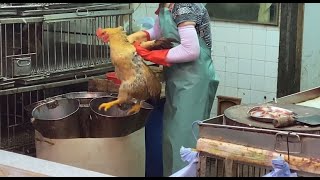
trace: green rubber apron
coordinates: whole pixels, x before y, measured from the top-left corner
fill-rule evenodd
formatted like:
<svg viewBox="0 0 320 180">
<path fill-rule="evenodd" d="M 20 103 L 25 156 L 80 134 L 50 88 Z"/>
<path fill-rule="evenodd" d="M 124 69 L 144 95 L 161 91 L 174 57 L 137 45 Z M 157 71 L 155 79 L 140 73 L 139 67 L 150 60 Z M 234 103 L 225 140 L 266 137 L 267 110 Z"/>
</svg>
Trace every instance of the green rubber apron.
<svg viewBox="0 0 320 180">
<path fill-rule="evenodd" d="M 164 109 L 163 130 L 163 162 L 164 176 L 169 176 L 187 165 L 186 163 L 181 160 L 180 151 L 181 146 L 189 148 L 195 148 L 196 144 L 196 141 L 192 134 L 192 122 L 199 120 L 203 120 L 209 118 L 214 99 L 219 82 L 216 78 L 210 50 L 202 38 L 199 37 L 200 49 L 200 56 L 196 61 L 176 64 L 164 69 L 164 75 L 166 83 L 166 100 Z M 162 8 L 159 13 L 159 17 L 162 36 L 166 38 L 174 38 L 180 41 L 177 25 L 172 18 L 171 11 L 167 8 Z"/>
</svg>

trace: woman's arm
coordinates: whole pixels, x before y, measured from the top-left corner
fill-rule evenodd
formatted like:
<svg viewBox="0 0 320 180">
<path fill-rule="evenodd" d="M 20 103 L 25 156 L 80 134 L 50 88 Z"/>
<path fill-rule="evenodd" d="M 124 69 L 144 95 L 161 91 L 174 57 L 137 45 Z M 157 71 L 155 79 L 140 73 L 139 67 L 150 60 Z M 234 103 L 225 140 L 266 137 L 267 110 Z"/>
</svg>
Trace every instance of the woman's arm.
<svg viewBox="0 0 320 180">
<path fill-rule="evenodd" d="M 172 12 L 174 20 L 178 26 L 178 31 L 180 38 L 180 45 L 170 49 L 154 50 L 150 51 L 140 46 L 140 43 L 136 43 L 134 44 L 136 48 L 138 54 L 146 60 L 159 64 L 163 65 L 168 66 L 172 64 L 177 63 L 189 62 L 197 60 L 200 54 L 200 48 L 198 36 L 195 26 L 197 21 L 197 11 L 193 8 L 191 3 L 180 3 Z"/>
<path fill-rule="evenodd" d="M 194 61 L 199 57 L 200 53 L 200 47 L 197 33 L 195 27 L 195 22 L 187 21 L 186 22 L 180 23 L 178 26 L 178 31 L 180 36 L 181 44 L 169 50 L 168 55 L 167 53 L 166 61 L 169 63 L 178 63 Z"/>
<path fill-rule="evenodd" d="M 174 20 L 178 26 L 178 30 L 180 38 L 181 44 L 169 50 L 166 60 L 169 63 L 177 63 L 188 62 L 197 60 L 200 54 L 200 47 L 199 43 L 198 36 L 195 26 L 197 21 L 197 10 L 193 8 L 194 3 L 175 3 L 172 8 L 172 15 Z"/>
<path fill-rule="evenodd" d="M 147 34 L 148 33 L 147 37 L 148 41 L 153 40 L 159 39 L 161 36 L 161 32 L 159 19 L 158 15 L 155 20 L 155 22 L 154 26 L 150 29 L 146 30 Z"/>
</svg>

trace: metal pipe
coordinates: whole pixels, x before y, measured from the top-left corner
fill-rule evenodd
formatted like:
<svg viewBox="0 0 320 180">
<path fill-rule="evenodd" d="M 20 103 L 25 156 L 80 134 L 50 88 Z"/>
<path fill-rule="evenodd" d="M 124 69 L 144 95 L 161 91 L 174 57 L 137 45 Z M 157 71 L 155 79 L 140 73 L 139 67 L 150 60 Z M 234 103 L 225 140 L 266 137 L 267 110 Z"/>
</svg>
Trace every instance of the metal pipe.
<svg viewBox="0 0 320 180">
<path fill-rule="evenodd" d="M 31 52 L 30 47 L 30 24 L 27 24 L 27 41 L 28 45 L 27 43 L 28 47 L 28 52 L 26 53 L 30 53 Z"/>
<path fill-rule="evenodd" d="M 7 41 L 8 43 L 7 38 L 7 26 L 5 23 L 4 28 L 5 33 L 4 31 L 5 40 L 4 44 L 5 48 L 5 72 L 6 72 L 5 76 L 8 77 L 8 73 L 7 75 L 8 71 L 7 72 L 8 65 L 7 64 L 7 60 L 6 56 L 8 56 L 8 54 L 7 47 L 8 49 L 7 44 L 8 44 Z"/>
<path fill-rule="evenodd" d="M 7 127 L 8 125 L 7 130 L 7 137 L 10 137 L 9 130 L 10 123 L 9 118 L 9 113 L 10 115 L 9 108 L 9 96 L 10 95 L 6 96 L 6 106 L 7 104 L 6 108 L 7 114 L 6 112 L 7 122 Z"/>
<path fill-rule="evenodd" d="M 1 62 L 0 66 L 1 70 L 0 68 L 0 76 L 3 77 L 4 75 L 3 60 L 3 46 L 4 46 L 2 33 L 2 29 L 3 25 L 1 23 L 0 26 L 0 35 L 1 33 L 0 40 L 1 45 L 0 52 L 0 64 Z M 0 142 L 1 144 L 1 140 L 0 138 Z"/>
<path fill-rule="evenodd" d="M 24 104 L 25 106 L 24 99 L 25 99 L 24 96 L 25 93 L 22 92 L 21 95 L 21 107 L 22 113 L 21 111 L 22 115 L 22 120 L 23 124 L 25 122 L 24 119 L 25 121 L 24 112 Z"/>
<path fill-rule="evenodd" d="M 83 62 L 83 55 L 82 40 L 83 39 L 82 36 L 83 36 L 82 32 L 77 32 L 78 36 L 79 40 L 78 38 L 79 46 L 79 51 L 81 51 L 77 54 L 79 54 L 79 58 L 78 63 L 79 65 L 77 66 L 82 67 L 84 65 Z M 76 29 L 81 29 L 82 25 L 82 19 L 80 19 L 78 24 L 78 28 Z"/>
<path fill-rule="evenodd" d="M 67 36 L 67 68 L 72 68 L 70 64 L 70 21 L 68 21 L 67 24 L 67 31 L 68 29 Z"/>
<path fill-rule="evenodd" d="M 44 44 L 45 46 L 44 39 L 44 24 L 46 23 L 42 23 L 41 33 L 42 39 L 41 37 L 42 45 L 41 47 L 42 51 L 41 49 L 42 57 L 42 67 L 41 71 L 45 73 L 46 73 L 45 68 L 46 68 L 45 63 L 45 59 Z M 47 68 L 48 70 L 48 65 Z"/>
<path fill-rule="evenodd" d="M 93 65 L 97 65 L 98 64 L 97 61 L 97 55 L 96 57 L 97 53 L 96 55 L 97 46 L 96 35 L 95 37 L 94 33 L 97 28 L 96 29 L 96 24 L 97 22 L 95 17 L 93 20 L 92 18 L 92 28 L 91 32 L 92 36 L 91 34 L 92 44 L 92 51 L 91 55 L 93 56 L 93 61 L 94 59 Z"/>
<path fill-rule="evenodd" d="M 53 36 L 54 40 L 54 45 L 53 43 L 54 47 L 54 70 L 55 72 L 58 68 L 57 67 L 57 55 L 56 42 L 56 38 L 57 40 L 56 35 L 56 23 L 53 23 L 53 34 L 54 32 Z"/>
<path fill-rule="evenodd" d="M 11 55 L 15 55 L 15 24 L 12 24 L 12 48 L 13 52 L 12 50 L 13 54 Z"/>
<path fill-rule="evenodd" d="M 77 35 L 76 30 L 74 30 L 74 56 L 73 63 L 73 67 L 76 68 L 78 67 L 77 60 Z M 77 28 L 76 23 L 76 20 L 74 20 L 74 29 L 78 29 Z"/>
<path fill-rule="evenodd" d="M 62 68 L 57 68 L 60 70 L 64 70 L 65 66 L 66 68 L 69 68 L 64 65 L 64 54 L 63 50 L 64 40 L 63 27 L 63 23 L 65 22 L 60 22 L 60 49 L 61 61 L 61 65 L 57 65 Z"/>
<path fill-rule="evenodd" d="M 86 36 L 87 50 L 87 59 L 88 57 L 87 61 L 87 65 L 86 63 L 87 67 L 90 67 L 90 61 L 89 54 L 90 54 L 89 50 L 90 52 L 89 45 L 90 47 L 89 42 L 89 36 L 88 29 L 89 31 L 88 24 L 88 18 L 85 19 L 86 25 Z"/>
<path fill-rule="evenodd" d="M 49 29 L 49 25 L 50 24 L 46 23 L 47 27 L 46 25 L 47 29 L 46 27 L 47 40 L 46 38 L 47 42 L 47 59 L 48 73 L 52 71 L 50 70 L 54 68 L 52 66 L 51 68 L 50 59 L 50 36 L 48 31 Z"/>
<path fill-rule="evenodd" d="M 35 63 L 35 73 L 39 72 L 38 59 L 38 40 L 37 31 L 37 27 L 38 27 L 36 23 L 34 23 L 34 27 L 35 31 L 34 34 L 35 48 L 35 54 L 36 52 L 35 58 L 36 62 Z"/>
</svg>

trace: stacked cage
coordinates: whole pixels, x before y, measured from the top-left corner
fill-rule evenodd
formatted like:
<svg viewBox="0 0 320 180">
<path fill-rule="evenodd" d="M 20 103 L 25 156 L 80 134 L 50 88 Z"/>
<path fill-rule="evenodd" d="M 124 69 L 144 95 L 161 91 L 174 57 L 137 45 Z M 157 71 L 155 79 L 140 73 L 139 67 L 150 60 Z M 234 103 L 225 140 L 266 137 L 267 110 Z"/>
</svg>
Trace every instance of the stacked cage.
<svg viewBox="0 0 320 180">
<path fill-rule="evenodd" d="M 87 91 L 87 81 L 90 76 L 102 75 L 112 68 L 109 58 L 109 52 L 108 45 L 103 43 L 96 38 L 95 32 L 98 27 L 113 27 L 122 26 L 128 21 L 131 27 L 132 11 L 129 4 L 119 3 L 40 3 L 12 3 L 10 4 L 1 4 L 0 8 L 2 12 L 0 15 L 0 42 L 1 46 L 0 51 L 0 135 L 1 149 L 7 150 L 29 155 L 35 155 L 34 140 L 34 130 L 30 122 L 30 118 L 26 112 L 25 107 L 34 102 L 57 95 L 74 91 Z"/>
</svg>

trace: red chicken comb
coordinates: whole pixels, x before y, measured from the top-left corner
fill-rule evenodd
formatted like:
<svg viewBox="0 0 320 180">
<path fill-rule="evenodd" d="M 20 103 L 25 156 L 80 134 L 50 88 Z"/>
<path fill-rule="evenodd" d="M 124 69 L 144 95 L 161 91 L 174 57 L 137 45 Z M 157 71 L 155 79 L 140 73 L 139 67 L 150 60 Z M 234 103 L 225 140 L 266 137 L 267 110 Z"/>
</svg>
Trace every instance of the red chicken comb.
<svg viewBox="0 0 320 180">
<path fill-rule="evenodd" d="M 102 28 L 98 28 L 96 31 L 96 33 L 97 37 L 101 38 L 104 33 Z"/>
<path fill-rule="evenodd" d="M 104 43 L 108 42 L 108 35 L 104 32 L 102 28 L 98 28 L 96 31 L 96 36 L 104 42 L 106 42 Z"/>
</svg>

